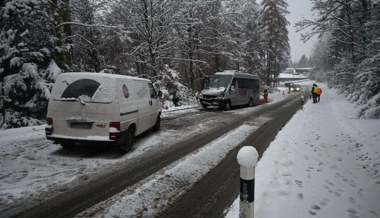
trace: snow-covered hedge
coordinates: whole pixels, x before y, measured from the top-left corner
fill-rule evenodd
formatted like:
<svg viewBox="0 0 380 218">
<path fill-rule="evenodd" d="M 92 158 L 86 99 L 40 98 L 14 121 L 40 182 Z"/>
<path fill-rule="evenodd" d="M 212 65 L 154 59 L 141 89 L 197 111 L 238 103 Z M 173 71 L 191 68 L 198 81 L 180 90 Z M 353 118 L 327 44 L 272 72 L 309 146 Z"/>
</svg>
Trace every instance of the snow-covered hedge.
<svg viewBox="0 0 380 218">
<path fill-rule="evenodd" d="M 355 66 L 347 60 L 343 60 L 340 64 L 337 65 L 334 73 L 331 73 L 329 80 L 330 85 L 340 89 L 343 94 L 352 102 L 356 103 L 361 106 L 357 116 L 364 119 L 380 119 L 380 54 L 378 54 L 373 57 L 363 60 L 359 66 Z"/>
<path fill-rule="evenodd" d="M 158 79 L 155 83 L 156 88 L 162 91 L 163 97 L 162 95 L 163 108 L 167 109 L 167 108 L 176 106 L 187 105 L 192 105 L 198 103 L 193 92 L 193 91 L 181 83 L 181 79 L 178 72 L 172 69 L 166 64 L 161 72 L 160 70 L 160 75 Z"/>
</svg>

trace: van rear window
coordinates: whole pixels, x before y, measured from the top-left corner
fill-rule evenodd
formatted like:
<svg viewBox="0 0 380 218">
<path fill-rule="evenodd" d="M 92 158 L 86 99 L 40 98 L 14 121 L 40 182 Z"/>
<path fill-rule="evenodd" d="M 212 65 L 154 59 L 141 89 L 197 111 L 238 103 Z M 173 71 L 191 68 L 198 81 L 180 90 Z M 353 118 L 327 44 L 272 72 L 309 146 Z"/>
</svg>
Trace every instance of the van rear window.
<svg viewBox="0 0 380 218">
<path fill-rule="evenodd" d="M 63 74 L 59 77 L 54 85 L 51 95 L 51 99 L 62 101 L 76 101 L 80 98 L 86 102 L 101 103 L 111 103 L 113 100 L 115 95 L 114 88 L 114 80 L 109 78 L 101 77 L 93 77 L 89 78 L 89 75 L 85 77 L 81 75 L 67 75 L 67 76 Z"/>
<path fill-rule="evenodd" d="M 100 83 L 90 79 L 80 79 L 70 84 L 64 91 L 61 97 L 62 98 L 78 98 L 78 97 L 83 95 L 92 98 L 98 88 L 99 88 L 100 84 Z"/>
</svg>

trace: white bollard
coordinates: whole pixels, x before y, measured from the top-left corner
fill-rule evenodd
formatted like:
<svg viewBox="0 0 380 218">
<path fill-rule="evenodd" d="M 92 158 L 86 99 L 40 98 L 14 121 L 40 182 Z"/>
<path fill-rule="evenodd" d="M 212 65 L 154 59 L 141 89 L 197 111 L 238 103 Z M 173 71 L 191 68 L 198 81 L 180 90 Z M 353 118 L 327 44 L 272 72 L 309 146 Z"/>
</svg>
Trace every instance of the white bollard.
<svg viewBox="0 0 380 218">
<path fill-rule="evenodd" d="M 255 169 L 258 158 L 258 153 L 256 149 L 252 146 L 243 146 L 239 151 L 237 155 L 237 160 L 240 166 L 240 209 L 239 218 L 254 218 L 254 197 L 255 175 Z"/>
</svg>

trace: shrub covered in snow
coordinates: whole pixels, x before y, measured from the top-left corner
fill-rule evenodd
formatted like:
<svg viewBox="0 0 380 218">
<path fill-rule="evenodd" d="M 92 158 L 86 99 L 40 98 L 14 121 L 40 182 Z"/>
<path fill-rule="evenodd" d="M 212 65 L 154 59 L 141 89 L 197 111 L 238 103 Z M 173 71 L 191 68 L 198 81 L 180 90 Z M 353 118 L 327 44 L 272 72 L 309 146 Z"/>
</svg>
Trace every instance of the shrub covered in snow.
<svg viewBox="0 0 380 218">
<path fill-rule="evenodd" d="M 366 119 L 373 118 L 380 119 L 380 54 L 373 57 L 364 59 L 358 66 L 354 66 L 351 62 L 344 59 L 340 63 L 336 65 L 335 71 L 329 78 L 329 84 L 339 89 L 343 93 L 347 96 L 348 100 L 356 103 L 361 106 L 361 107 L 358 113 L 358 117 Z"/>
<path fill-rule="evenodd" d="M 363 106 L 359 112 L 359 116 L 365 118 L 380 118 L 380 53 L 372 58 L 368 58 L 363 61 L 360 65 L 358 74 L 355 79 L 354 88 L 355 86 L 351 99 L 356 102 Z"/>
<path fill-rule="evenodd" d="M 64 49 L 58 46 L 60 42 L 56 35 L 56 31 L 49 6 L 48 1 L 44 0 L 6 0 L 0 9 L 0 88 L 3 101 L 2 116 L 6 118 L 0 124 L 7 128 L 12 127 L 26 126 L 37 123 L 36 119 L 42 119 L 45 114 L 51 86 L 55 78 L 61 71 L 55 62 L 53 58 L 59 56 Z"/>
<path fill-rule="evenodd" d="M 167 65 L 165 65 L 163 70 L 161 71 L 157 81 L 155 82 L 155 86 L 160 89 L 163 95 L 162 97 L 163 101 L 163 107 L 166 109 L 170 107 L 184 105 L 196 104 L 196 99 L 191 89 L 190 89 L 181 83 L 181 79 L 178 72 L 172 69 Z"/>
<path fill-rule="evenodd" d="M 4 119 L 3 122 L 3 128 L 16 128 L 28 126 L 39 125 L 41 125 L 45 123 L 41 120 L 33 118 L 29 116 L 25 116 L 23 113 L 15 111 L 9 111 L 4 114 L 4 118 L 1 118 L 1 120 Z"/>
</svg>

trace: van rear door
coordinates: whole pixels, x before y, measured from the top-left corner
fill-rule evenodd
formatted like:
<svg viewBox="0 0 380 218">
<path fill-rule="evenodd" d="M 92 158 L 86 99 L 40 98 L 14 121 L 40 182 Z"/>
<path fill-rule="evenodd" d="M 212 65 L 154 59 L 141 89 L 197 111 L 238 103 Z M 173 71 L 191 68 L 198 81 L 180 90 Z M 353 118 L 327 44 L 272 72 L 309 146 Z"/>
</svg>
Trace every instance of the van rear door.
<svg viewBox="0 0 380 218">
<path fill-rule="evenodd" d="M 92 76 L 88 75 L 84 76 L 78 73 L 78 75 L 72 74 L 68 76 L 63 75 L 57 79 L 52 92 L 51 101 L 49 102 L 48 117 L 53 118 L 54 128 L 53 135 L 60 137 L 73 138 L 89 140 L 104 140 L 108 139 L 109 133 L 109 123 L 118 118 L 119 110 L 114 104 L 115 94 L 115 80 L 111 78 Z"/>
</svg>

